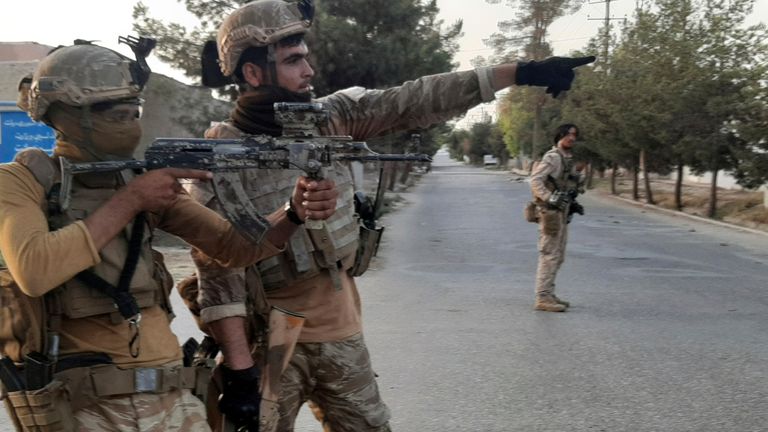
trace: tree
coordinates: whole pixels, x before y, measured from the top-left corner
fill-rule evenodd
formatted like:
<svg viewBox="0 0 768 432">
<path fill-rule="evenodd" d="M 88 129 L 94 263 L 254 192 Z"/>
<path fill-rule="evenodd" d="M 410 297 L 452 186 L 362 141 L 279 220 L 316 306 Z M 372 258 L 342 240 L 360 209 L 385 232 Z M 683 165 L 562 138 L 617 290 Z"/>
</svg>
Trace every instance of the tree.
<svg viewBox="0 0 768 432">
<path fill-rule="evenodd" d="M 766 130 L 766 53 L 764 25 L 744 29 L 744 19 L 751 10 L 753 0 L 656 0 L 652 5 L 648 2 L 638 3 L 634 22 L 625 28 L 604 71 L 584 69 L 579 78 L 579 85 L 571 91 L 563 109 L 563 117 L 573 117 L 588 134 L 588 147 L 609 163 L 630 168 L 637 175 L 642 159 L 645 172 L 667 173 L 676 167 L 676 207 L 682 208 L 681 192 L 684 166 L 690 166 L 695 173 L 714 172 L 708 214 L 714 216 L 716 208 L 716 172 L 732 170 L 742 185 L 753 187 L 765 182 L 768 164 Z M 652 202 L 652 194 L 646 174 L 646 199 Z M 633 195 L 637 198 L 638 183 L 633 181 Z"/>
<path fill-rule="evenodd" d="M 451 133 L 446 136 L 445 140 L 445 144 L 447 147 L 451 158 L 458 161 L 464 161 L 465 149 L 469 149 L 469 138 L 470 134 L 469 131 L 462 129 L 453 129 Z"/>
<path fill-rule="evenodd" d="M 512 87 L 507 94 L 498 102 L 498 128 L 501 132 L 503 141 L 506 147 L 506 153 L 516 158 L 516 169 L 527 169 L 528 165 L 524 155 L 530 155 L 532 152 L 532 136 L 533 114 L 521 101 L 526 99 L 522 96 L 523 92 L 530 90 L 520 87 Z"/>
<path fill-rule="evenodd" d="M 483 163 L 483 156 L 486 154 L 492 154 L 492 149 L 491 138 L 492 140 L 494 125 L 489 121 L 479 122 L 473 124 L 470 129 L 469 146 L 467 153 L 465 153 L 470 159 L 470 163 L 478 165 Z"/>
<path fill-rule="evenodd" d="M 443 21 L 436 18 L 439 11 L 436 0 L 395 0 L 383 2 L 363 0 L 325 0 L 317 3 L 317 16 L 308 40 L 314 58 L 313 65 L 316 72 L 314 83 L 317 93 L 322 95 L 355 85 L 371 88 L 389 87 L 425 75 L 450 71 L 457 66 L 451 60 L 458 49 L 457 38 L 461 35 L 462 21 L 457 22 L 445 28 Z"/>
<path fill-rule="evenodd" d="M 703 73 L 696 76 L 695 89 L 692 99 L 699 108 L 695 121 L 696 127 L 687 142 L 691 157 L 690 164 L 694 173 L 712 172 L 712 180 L 707 215 L 715 218 L 717 207 L 717 176 L 720 171 L 735 171 L 742 184 L 753 185 L 754 181 L 766 175 L 760 173 L 762 167 L 759 149 L 760 141 L 765 142 L 765 133 L 753 136 L 754 125 L 765 113 L 765 104 L 756 99 L 765 94 L 766 51 L 764 26 L 744 28 L 745 19 L 752 9 L 755 0 L 708 0 L 700 2 L 701 18 L 698 25 L 698 37 L 700 42 L 697 50 L 696 64 Z M 746 177 L 740 165 L 758 169 L 755 176 Z M 757 114 L 751 110 L 757 109 Z"/>
<path fill-rule="evenodd" d="M 495 51 L 490 60 L 491 63 L 511 62 L 520 57 L 527 60 L 541 60 L 551 55 L 552 51 L 551 47 L 546 40 L 546 34 L 549 27 L 557 18 L 577 10 L 581 7 L 582 2 L 575 0 L 538 0 L 526 1 L 505 0 L 508 6 L 519 10 L 515 19 L 498 22 L 499 32 L 493 34 L 484 42 Z M 525 105 L 534 107 L 532 130 L 532 147 L 530 155 L 534 158 L 540 157 L 548 147 L 542 133 L 544 129 L 543 120 L 543 113 L 546 104 L 554 104 L 540 89 L 536 91 L 526 92 L 527 98 Z M 496 4 L 502 0 L 485 0 L 489 3 Z"/>
</svg>

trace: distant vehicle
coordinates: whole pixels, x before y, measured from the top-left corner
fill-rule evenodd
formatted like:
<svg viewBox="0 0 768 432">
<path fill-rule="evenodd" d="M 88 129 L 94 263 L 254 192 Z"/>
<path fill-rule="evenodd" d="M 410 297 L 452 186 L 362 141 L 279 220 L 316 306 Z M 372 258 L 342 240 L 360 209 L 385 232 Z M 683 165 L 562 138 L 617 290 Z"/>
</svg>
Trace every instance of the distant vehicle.
<svg viewBox="0 0 768 432">
<path fill-rule="evenodd" d="M 493 165 L 498 165 L 498 161 L 497 158 L 492 155 L 487 154 L 483 156 L 483 162 L 484 166 Z"/>
</svg>

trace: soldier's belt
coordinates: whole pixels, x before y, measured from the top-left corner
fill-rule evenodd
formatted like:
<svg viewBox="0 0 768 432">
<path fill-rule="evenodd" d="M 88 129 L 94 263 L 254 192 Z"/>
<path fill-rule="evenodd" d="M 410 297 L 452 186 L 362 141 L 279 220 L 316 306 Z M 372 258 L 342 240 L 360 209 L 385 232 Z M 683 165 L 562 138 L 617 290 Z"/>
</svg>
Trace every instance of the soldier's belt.
<svg viewBox="0 0 768 432">
<path fill-rule="evenodd" d="M 88 368 L 79 368 L 70 370 L 57 374 L 66 380 L 66 376 L 79 375 L 83 372 L 76 369 L 88 369 L 85 377 L 87 381 L 84 389 L 87 393 L 89 388 L 94 396 L 101 397 L 140 393 L 163 393 L 177 389 L 191 389 L 195 388 L 197 376 L 196 368 L 192 367 L 172 366 L 149 368 L 139 368 L 121 369 L 113 365 L 101 365 Z"/>
<path fill-rule="evenodd" d="M 191 389 L 195 387 L 196 379 L 195 367 L 155 368 L 144 368 L 120 369 L 114 366 L 93 368 L 91 377 L 96 395 L 100 397 L 124 394 L 141 393 L 163 393 L 177 389 Z"/>
</svg>

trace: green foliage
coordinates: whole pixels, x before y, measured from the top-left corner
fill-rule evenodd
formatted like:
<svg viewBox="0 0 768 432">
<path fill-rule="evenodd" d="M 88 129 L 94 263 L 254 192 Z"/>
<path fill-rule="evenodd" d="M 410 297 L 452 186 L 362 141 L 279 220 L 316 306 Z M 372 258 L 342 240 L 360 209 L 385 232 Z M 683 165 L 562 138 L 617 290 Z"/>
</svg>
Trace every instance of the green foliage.
<svg viewBox="0 0 768 432">
<path fill-rule="evenodd" d="M 619 41 L 614 43 L 611 56 L 597 68 L 580 68 L 578 78 L 563 107 L 563 118 L 570 119 L 581 126 L 586 138 L 585 147 L 605 165 L 615 163 L 634 170 L 640 150 L 645 151 L 648 170 L 664 173 L 683 163 L 698 173 L 709 171 L 732 171 L 743 186 L 752 187 L 763 184 L 768 176 L 766 157 L 767 145 L 768 92 L 765 80 L 768 65 L 765 26 L 745 28 L 744 21 L 753 4 L 754 0 L 657 0 L 638 8 L 633 22 L 625 28 Z M 597 47 L 594 39 L 586 50 L 591 52 Z"/>
<path fill-rule="evenodd" d="M 451 60 L 458 48 L 456 40 L 461 34 L 462 21 L 444 28 L 444 23 L 437 19 L 438 8 L 435 0 L 424 1 L 412 0 L 395 0 L 383 2 L 366 0 L 327 0 L 317 3 L 317 16 L 308 40 L 316 73 L 314 84 L 318 94 L 322 95 L 355 85 L 371 88 L 389 87 L 425 75 L 449 71 L 455 67 Z"/>
<path fill-rule="evenodd" d="M 466 155 L 471 164 L 483 164 L 483 155 L 492 155 L 497 158 L 503 166 L 509 158 L 509 154 L 504 139 L 504 134 L 498 124 L 488 121 L 474 123 L 469 130 L 455 129 L 444 137 L 442 142 L 448 149 L 450 154 L 453 159 L 462 161 Z"/>
<path fill-rule="evenodd" d="M 531 154 L 532 150 L 531 146 L 532 138 L 533 113 L 520 101 L 525 99 L 522 94 L 530 89 L 519 87 L 511 89 L 505 97 L 499 101 L 498 109 L 499 113 L 498 127 L 502 133 L 504 143 L 509 154 L 515 156 L 521 154 Z"/>
<path fill-rule="evenodd" d="M 551 0 L 530 2 L 513 0 L 505 0 L 506 5 L 517 10 L 514 19 L 498 22 L 499 31 L 483 42 L 494 50 L 494 54 L 485 62 L 477 60 L 472 64 L 479 65 L 483 63 L 494 64 L 515 61 L 519 58 L 540 60 L 551 55 L 552 50 L 545 38 L 548 28 L 556 19 L 579 9 L 583 2 L 576 0 Z M 510 153 L 539 157 L 550 147 L 547 136 L 559 116 L 559 102 L 554 101 L 539 88 L 511 89 L 505 99 L 509 100 L 510 104 L 500 118 L 500 126 Z M 485 0 L 489 3 L 500 3 L 502 0 Z M 532 116 L 525 115 L 525 110 L 532 113 Z M 522 115 L 517 120 L 510 116 Z"/>
<path fill-rule="evenodd" d="M 495 51 L 491 59 L 491 64 L 510 62 L 521 56 L 528 59 L 539 60 L 551 55 L 552 50 L 550 45 L 544 38 L 550 25 L 560 17 L 576 11 L 582 6 L 583 2 L 578 0 L 541 0 L 537 1 L 505 0 L 506 5 L 517 10 L 515 19 L 501 21 L 497 23 L 499 31 L 491 35 L 485 43 Z M 501 3 L 502 0 L 486 0 L 487 3 L 496 4 Z"/>
<path fill-rule="evenodd" d="M 469 138 L 469 147 L 465 155 L 469 156 L 471 164 L 482 164 L 484 154 L 491 154 L 491 141 L 493 126 L 492 122 L 479 122 L 472 125 Z"/>
<path fill-rule="evenodd" d="M 470 132 L 463 129 L 454 129 L 444 140 L 444 144 L 447 148 L 452 159 L 459 161 L 463 161 L 465 153 L 469 149 L 470 143 L 469 144 Z"/>
</svg>

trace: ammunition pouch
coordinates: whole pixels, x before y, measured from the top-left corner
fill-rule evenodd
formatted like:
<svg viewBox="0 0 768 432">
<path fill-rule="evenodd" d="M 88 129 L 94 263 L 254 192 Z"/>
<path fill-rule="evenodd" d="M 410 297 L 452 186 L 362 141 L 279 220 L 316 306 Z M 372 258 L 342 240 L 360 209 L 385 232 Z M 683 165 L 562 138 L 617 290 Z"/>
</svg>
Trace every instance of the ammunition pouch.
<svg viewBox="0 0 768 432">
<path fill-rule="evenodd" d="M 384 229 L 384 227 L 378 227 L 374 229 L 370 229 L 363 225 L 360 225 L 359 240 L 353 267 L 349 270 L 349 274 L 354 277 L 360 276 L 366 272 L 372 259 L 376 254 Z"/>
<path fill-rule="evenodd" d="M 8 270 L 0 268 L 0 355 L 8 357 L 17 363 L 21 363 L 25 355 L 33 351 L 44 352 L 45 344 L 45 333 L 47 325 L 47 317 L 45 313 L 45 297 L 32 298 L 23 293 L 13 279 Z"/>
<path fill-rule="evenodd" d="M 541 220 L 541 230 L 544 235 L 554 236 L 558 234 L 563 227 L 564 214 L 562 211 L 548 208 L 540 208 L 539 213 Z"/>
<path fill-rule="evenodd" d="M 539 223 L 538 205 L 533 201 L 529 201 L 526 205 L 524 209 L 525 220 L 532 223 Z"/>
<path fill-rule="evenodd" d="M 25 432 L 70 432 L 75 430 L 73 418 L 73 413 L 90 405 L 105 397 L 143 393 L 163 393 L 178 389 L 189 389 L 198 394 L 206 394 L 212 366 L 207 369 L 208 373 L 199 373 L 197 367 L 184 367 L 177 365 L 149 368 L 139 368 L 123 369 L 111 364 L 88 367 L 79 367 L 57 373 L 53 381 L 41 389 L 12 392 L 7 394 L 6 404 L 15 423 Z"/>
<path fill-rule="evenodd" d="M 63 381 L 55 380 L 42 388 L 32 391 L 18 391 L 8 393 L 5 402 L 14 422 L 21 432 L 73 432 L 75 428 L 73 417 L 72 397 Z"/>
</svg>

